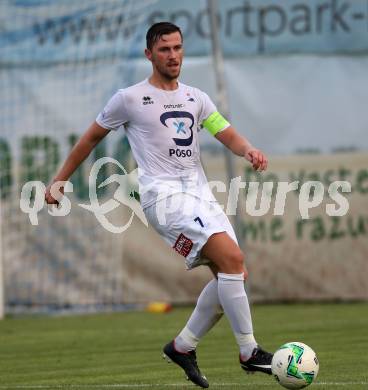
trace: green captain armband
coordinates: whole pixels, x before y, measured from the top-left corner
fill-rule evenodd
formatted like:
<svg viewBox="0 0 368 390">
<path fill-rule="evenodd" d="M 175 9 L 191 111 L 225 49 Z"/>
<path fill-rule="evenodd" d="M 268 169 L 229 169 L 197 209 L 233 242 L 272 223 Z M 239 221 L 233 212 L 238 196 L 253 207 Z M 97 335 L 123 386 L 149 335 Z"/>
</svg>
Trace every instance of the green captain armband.
<svg viewBox="0 0 368 390">
<path fill-rule="evenodd" d="M 217 111 L 213 113 L 205 120 L 204 120 L 202 124 L 204 128 L 206 128 L 209 132 L 211 134 L 214 136 L 219 132 L 230 125 L 230 123 Z"/>
</svg>

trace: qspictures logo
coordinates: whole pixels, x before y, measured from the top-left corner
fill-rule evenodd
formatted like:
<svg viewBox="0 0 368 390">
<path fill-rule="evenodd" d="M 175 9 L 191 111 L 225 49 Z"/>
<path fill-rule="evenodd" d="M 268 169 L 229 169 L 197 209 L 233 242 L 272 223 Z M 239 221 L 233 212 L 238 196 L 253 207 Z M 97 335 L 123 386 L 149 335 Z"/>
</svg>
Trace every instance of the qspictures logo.
<svg viewBox="0 0 368 390">
<path fill-rule="evenodd" d="M 229 216 L 238 213 L 239 196 L 244 189 L 248 188 L 245 199 L 245 210 L 247 215 L 258 217 L 271 213 L 276 216 L 282 216 L 285 212 L 287 194 L 293 192 L 298 194 L 298 207 L 301 219 L 306 220 L 310 218 L 310 211 L 319 206 L 325 201 L 324 210 L 329 217 L 340 217 L 346 215 L 349 209 L 349 203 L 344 193 L 351 193 L 351 184 L 347 181 L 337 181 L 331 182 L 327 189 L 321 181 L 307 181 L 301 184 L 298 180 L 291 182 L 264 182 L 262 186 L 257 182 L 244 182 L 240 176 L 232 179 L 228 188 L 226 184 L 220 181 L 212 181 L 198 188 L 199 178 L 192 174 L 190 181 L 186 183 L 186 188 L 193 186 L 196 190 L 198 197 L 188 196 L 177 196 L 186 193 L 185 189 L 173 188 L 165 182 L 158 182 L 153 179 L 148 184 L 139 186 L 139 192 L 141 196 L 150 193 L 150 199 L 155 201 L 156 205 L 155 210 L 157 220 L 160 225 L 166 225 L 169 215 L 192 216 L 194 221 L 204 228 L 205 221 L 198 219 L 197 215 L 215 216 L 222 212 Z M 93 214 L 103 228 L 112 233 L 122 233 L 129 228 L 135 215 L 139 218 L 144 225 L 149 226 L 146 217 L 141 205 L 131 194 L 138 191 L 138 177 L 144 176 L 144 172 L 138 169 L 128 173 L 118 161 L 112 158 L 104 157 L 94 163 L 89 176 L 89 204 L 77 204 L 82 208 Z M 20 198 L 20 209 L 27 214 L 32 225 L 39 225 L 38 214 L 45 206 L 45 184 L 39 181 L 30 181 L 23 186 Z M 55 182 L 51 188 L 51 195 L 56 199 L 60 199 L 59 206 L 48 210 L 51 216 L 65 217 L 72 212 L 72 204 L 67 194 L 73 192 L 73 185 L 69 182 Z M 129 221 L 120 226 L 114 225 L 108 218 L 108 213 L 119 207 L 127 207 L 130 211 Z M 211 208 L 208 202 L 202 201 L 211 190 L 228 194 L 227 203 Z M 105 164 L 115 164 L 124 174 L 112 174 L 97 186 L 97 178 L 100 171 Z M 101 204 L 97 194 L 97 188 L 101 188 L 116 182 L 117 186 L 114 192 L 112 198 Z M 64 186 L 64 197 L 59 191 Z"/>
<path fill-rule="evenodd" d="M 112 233 L 123 233 L 131 224 L 135 215 L 139 218 L 144 225 L 149 226 L 140 203 L 131 195 L 138 191 L 138 169 L 128 173 L 122 165 L 115 159 L 108 157 L 104 157 L 97 160 L 92 167 L 89 177 L 89 204 L 78 204 L 78 206 L 87 210 L 93 214 L 103 228 Z M 45 184 L 39 181 L 30 181 L 23 186 L 20 199 L 20 207 L 23 212 L 28 214 L 32 225 L 39 225 L 38 214 L 46 205 L 44 200 L 46 188 Z M 51 188 L 51 194 L 55 199 L 59 199 L 59 206 L 48 210 L 50 215 L 60 217 L 69 215 L 72 210 L 72 205 L 70 200 L 66 194 L 73 192 L 73 184 L 70 182 L 55 182 Z M 107 214 L 119 207 L 121 205 L 130 208 L 130 216 L 128 222 L 118 227 L 109 221 Z M 97 178 L 100 171 L 105 164 L 115 164 L 124 174 L 114 174 L 110 176 L 97 187 Z M 117 186 L 112 198 L 101 204 L 97 195 L 97 188 L 102 188 L 115 182 Z M 60 191 L 63 186 L 65 195 L 63 197 Z M 34 198 L 32 201 L 32 193 L 34 193 Z"/>
</svg>

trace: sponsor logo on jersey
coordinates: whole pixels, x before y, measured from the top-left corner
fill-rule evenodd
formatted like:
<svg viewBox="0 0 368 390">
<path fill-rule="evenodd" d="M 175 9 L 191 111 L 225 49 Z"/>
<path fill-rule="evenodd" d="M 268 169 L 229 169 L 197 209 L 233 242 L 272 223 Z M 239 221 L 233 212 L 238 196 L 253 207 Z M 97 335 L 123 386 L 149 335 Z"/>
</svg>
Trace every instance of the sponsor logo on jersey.
<svg viewBox="0 0 368 390">
<path fill-rule="evenodd" d="M 154 102 L 150 96 L 143 96 L 142 101 L 143 99 L 143 105 L 152 104 L 154 104 Z"/>
<path fill-rule="evenodd" d="M 183 111 L 170 111 L 164 113 L 160 116 L 160 120 L 162 124 L 166 127 L 168 127 L 167 123 L 166 123 L 168 119 L 175 119 L 174 125 L 177 134 L 187 134 L 187 131 L 189 130 L 190 134 L 188 138 L 173 138 L 173 140 L 177 146 L 190 146 L 193 141 L 193 132 L 192 128 L 194 124 L 194 119 L 193 115 L 189 112 Z M 191 125 L 190 123 L 189 129 L 187 129 L 185 129 L 185 122 L 179 120 L 182 119 L 186 119 L 186 118 L 191 120 Z"/>
<path fill-rule="evenodd" d="M 170 157 L 174 155 L 177 157 L 191 157 L 192 155 L 192 150 L 190 149 L 183 149 L 175 148 L 177 149 L 171 148 L 169 150 L 169 155 Z"/>
<path fill-rule="evenodd" d="M 193 97 L 192 98 L 190 93 L 186 93 L 187 99 L 187 101 L 194 102 L 195 102 L 195 100 Z"/>
<path fill-rule="evenodd" d="M 192 240 L 191 240 L 183 234 L 181 233 L 178 238 L 176 242 L 173 247 L 173 249 L 181 255 L 185 257 L 187 257 L 191 250 L 193 246 L 193 244 Z"/>
<path fill-rule="evenodd" d="M 164 108 L 165 109 L 169 109 L 182 108 L 186 106 L 183 104 L 168 104 L 163 106 Z"/>
</svg>

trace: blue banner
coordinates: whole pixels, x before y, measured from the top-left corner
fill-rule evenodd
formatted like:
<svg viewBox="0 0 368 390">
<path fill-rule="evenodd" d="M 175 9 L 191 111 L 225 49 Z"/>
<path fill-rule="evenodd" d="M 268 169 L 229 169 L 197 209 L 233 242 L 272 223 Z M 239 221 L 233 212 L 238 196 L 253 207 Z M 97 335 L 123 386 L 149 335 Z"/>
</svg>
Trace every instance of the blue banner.
<svg viewBox="0 0 368 390">
<path fill-rule="evenodd" d="M 113 56 L 132 58 L 141 56 L 145 46 L 145 33 L 151 23 L 168 19 L 182 27 L 185 42 L 186 56 L 201 56 L 210 54 L 210 40 L 209 13 L 205 1 L 191 0 L 183 1 L 163 0 L 83 0 L 3 0 L 0 5 L 0 65 L 35 64 L 109 58 Z M 368 51 L 368 0 L 261 0 L 230 0 L 219 2 L 218 25 L 225 55 L 232 56 L 283 53 L 356 53 Z"/>
</svg>

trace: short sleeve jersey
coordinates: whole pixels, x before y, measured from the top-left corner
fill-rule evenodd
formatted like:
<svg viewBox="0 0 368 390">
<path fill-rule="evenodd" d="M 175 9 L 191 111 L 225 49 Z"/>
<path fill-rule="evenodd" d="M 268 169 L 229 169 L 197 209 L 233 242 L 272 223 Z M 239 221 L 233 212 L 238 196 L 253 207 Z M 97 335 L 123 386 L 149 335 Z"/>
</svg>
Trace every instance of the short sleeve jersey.
<svg viewBox="0 0 368 390">
<path fill-rule="evenodd" d="M 178 89 L 171 91 L 163 90 L 155 87 L 146 80 L 127 88 L 118 90 L 109 101 L 101 113 L 97 116 L 96 121 L 102 127 L 109 130 L 116 130 L 122 126 L 124 127 L 135 159 L 139 168 L 140 197 L 143 208 L 147 207 L 159 200 L 174 193 L 185 192 L 210 201 L 216 200 L 209 188 L 200 160 L 200 152 L 198 135 L 203 121 L 216 111 L 216 107 L 210 99 L 208 95 L 196 88 L 178 82 Z"/>
</svg>

